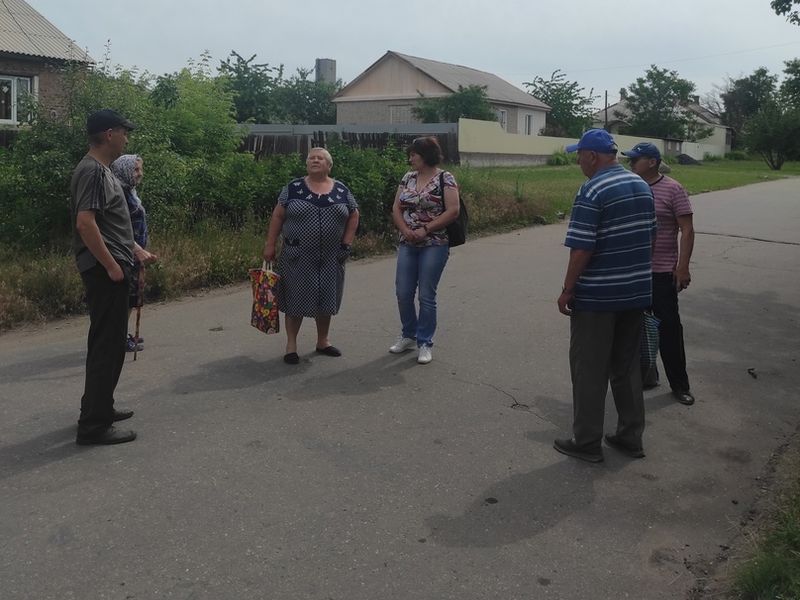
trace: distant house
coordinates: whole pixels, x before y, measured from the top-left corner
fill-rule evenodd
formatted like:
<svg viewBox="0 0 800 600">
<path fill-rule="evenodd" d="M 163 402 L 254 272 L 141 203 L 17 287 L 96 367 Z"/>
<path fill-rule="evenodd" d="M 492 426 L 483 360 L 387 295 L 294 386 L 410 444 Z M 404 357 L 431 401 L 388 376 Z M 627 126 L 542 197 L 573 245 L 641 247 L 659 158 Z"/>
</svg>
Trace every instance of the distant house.
<svg viewBox="0 0 800 600">
<path fill-rule="evenodd" d="M 711 129 L 712 133 L 708 137 L 698 140 L 697 143 L 715 147 L 719 149 L 719 155 L 731 151 L 731 132 L 730 128 L 722 124 L 720 117 L 700 104 L 698 96 L 693 96 L 692 101 L 680 109 L 695 120 L 700 126 Z M 602 109 L 593 115 L 594 122 L 592 126 L 606 129 L 612 133 L 618 133 L 628 125 L 631 115 L 624 98 L 606 109 Z M 666 154 L 675 155 L 682 153 L 684 140 L 673 138 L 664 139 Z"/>
<path fill-rule="evenodd" d="M 32 94 L 39 102 L 41 107 L 52 116 L 58 116 L 63 110 L 63 69 L 68 63 L 90 64 L 93 60 L 71 40 L 23 0 L 0 0 L 0 126 L 15 128 L 25 118 L 20 112 L 20 100 L 27 94 Z"/>
<path fill-rule="evenodd" d="M 493 74 L 462 66 L 410 56 L 396 52 L 388 51 L 336 95 L 333 100 L 337 108 L 337 124 L 420 123 L 411 110 L 420 98 L 420 94 L 430 98 L 443 97 L 458 91 L 459 86 L 485 86 L 489 100 L 497 114 L 500 125 L 506 132 L 537 136 L 545 124 L 545 117 L 550 108 L 541 101 Z"/>
</svg>

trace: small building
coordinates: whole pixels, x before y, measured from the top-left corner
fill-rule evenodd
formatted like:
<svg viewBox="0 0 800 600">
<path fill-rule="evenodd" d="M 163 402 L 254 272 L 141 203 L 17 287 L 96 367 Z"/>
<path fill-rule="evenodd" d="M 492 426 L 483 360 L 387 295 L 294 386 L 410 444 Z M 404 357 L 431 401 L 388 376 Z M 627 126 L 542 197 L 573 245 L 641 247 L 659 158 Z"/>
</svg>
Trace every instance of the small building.
<svg viewBox="0 0 800 600">
<path fill-rule="evenodd" d="M 93 62 L 91 57 L 24 0 L 1 0 L 0 5 L 0 127 L 15 129 L 26 118 L 21 112 L 21 100 L 29 93 L 39 102 L 40 107 L 54 117 L 60 116 L 64 109 L 63 74 L 65 67 L 71 63 L 86 66 Z"/>
<path fill-rule="evenodd" d="M 497 115 L 498 121 L 505 132 L 529 135 L 538 135 L 545 125 L 545 119 L 550 107 L 536 98 L 493 74 L 463 66 L 410 56 L 389 50 L 379 59 L 340 91 L 333 99 L 337 109 L 337 124 L 403 124 L 420 123 L 412 111 L 422 95 L 428 98 L 444 97 L 458 91 L 459 86 L 467 87 L 473 85 L 485 87 L 488 98 Z"/>
<path fill-rule="evenodd" d="M 722 124 L 720 117 L 708 109 L 700 105 L 698 96 L 693 96 L 687 105 L 679 108 L 693 118 L 698 126 L 711 130 L 711 134 L 704 138 L 691 142 L 674 138 L 665 139 L 665 154 L 674 155 L 685 153 L 692 155 L 701 152 L 722 156 L 731 150 L 731 132 L 730 128 Z M 597 112 L 593 116 L 593 127 L 604 128 L 614 134 L 619 134 L 629 124 L 630 112 L 624 99 Z M 690 151 L 689 146 L 697 146 L 694 152 Z M 702 154 L 695 158 L 703 158 Z"/>
</svg>

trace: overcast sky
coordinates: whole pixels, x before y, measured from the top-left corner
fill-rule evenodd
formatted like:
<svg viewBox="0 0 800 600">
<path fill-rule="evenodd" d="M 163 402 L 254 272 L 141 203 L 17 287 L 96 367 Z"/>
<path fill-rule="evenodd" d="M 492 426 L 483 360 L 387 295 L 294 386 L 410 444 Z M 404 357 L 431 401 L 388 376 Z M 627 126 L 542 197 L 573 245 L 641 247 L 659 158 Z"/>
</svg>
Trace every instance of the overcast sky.
<svg viewBox="0 0 800 600">
<path fill-rule="evenodd" d="M 628 86 L 652 64 L 668 68 L 694 82 L 701 97 L 726 78 L 747 75 L 761 65 L 778 74 L 785 60 L 800 56 L 800 27 L 788 23 L 771 11 L 768 0 L 669 0 L 665 1 L 513 0 L 453 0 L 391 2 L 384 0 L 225 0 L 139 0 L 124 2 L 109 0 L 27 0 L 35 8 L 99 62 L 104 56 L 106 43 L 110 40 L 111 63 L 161 74 L 177 70 L 209 50 L 216 65 L 234 50 L 246 58 L 256 53 L 258 63 L 285 64 L 288 74 L 298 67 L 312 68 L 317 56 L 337 60 L 337 75 L 347 83 L 389 50 L 492 72 L 516 85 L 561 68 L 569 78 L 601 94 L 608 89 L 610 102 L 617 101 L 619 88 Z"/>
</svg>

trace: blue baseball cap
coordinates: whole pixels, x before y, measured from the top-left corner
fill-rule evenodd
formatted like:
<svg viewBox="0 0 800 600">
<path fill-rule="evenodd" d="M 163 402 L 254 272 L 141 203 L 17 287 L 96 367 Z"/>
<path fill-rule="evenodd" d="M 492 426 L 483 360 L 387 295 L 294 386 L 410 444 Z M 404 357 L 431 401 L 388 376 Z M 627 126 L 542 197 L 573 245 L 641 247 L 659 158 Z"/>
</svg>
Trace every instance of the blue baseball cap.
<svg viewBox="0 0 800 600">
<path fill-rule="evenodd" d="M 623 155 L 629 158 L 635 158 L 644 157 L 652 159 L 661 159 L 661 154 L 657 146 L 651 143 L 646 142 L 642 142 L 637 144 L 630 150 L 626 152 L 622 152 Z"/>
<path fill-rule="evenodd" d="M 604 129 L 590 129 L 584 133 L 577 144 L 569 145 L 565 148 L 567 152 L 574 152 L 580 150 L 587 150 L 602 153 L 616 153 L 618 149 L 613 137 Z"/>
</svg>

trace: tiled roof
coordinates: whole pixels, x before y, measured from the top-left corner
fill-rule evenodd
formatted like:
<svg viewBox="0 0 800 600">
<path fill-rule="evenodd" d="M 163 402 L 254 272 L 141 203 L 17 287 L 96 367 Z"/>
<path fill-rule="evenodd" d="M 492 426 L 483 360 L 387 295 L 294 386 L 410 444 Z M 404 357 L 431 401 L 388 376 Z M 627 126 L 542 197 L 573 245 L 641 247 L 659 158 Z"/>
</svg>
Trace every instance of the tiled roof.
<svg viewBox="0 0 800 600">
<path fill-rule="evenodd" d="M 83 62 L 93 62 L 92 58 L 44 17 L 23 0 L 0 0 L 0 52 L 63 60 Z"/>
<path fill-rule="evenodd" d="M 550 107 L 538 99 L 507 82 L 494 74 L 458 65 L 411 56 L 392 51 L 389 51 L 366 70 L 341 91 L 338 96 L 348 87 L 363 78 L 367 72 L 389 57 L 394 56 L 422 72 L 453 92 L 457 92 L 460 86 L 467 87 L 471 85 L 486 87 L 486 92 L 489 100 L 496 103 L 519 105 L 550 111 Z"/>
</svg>

